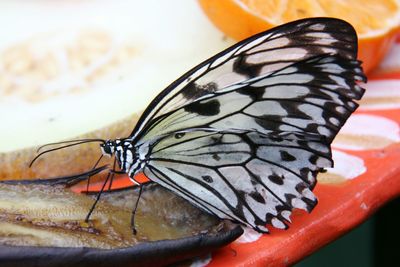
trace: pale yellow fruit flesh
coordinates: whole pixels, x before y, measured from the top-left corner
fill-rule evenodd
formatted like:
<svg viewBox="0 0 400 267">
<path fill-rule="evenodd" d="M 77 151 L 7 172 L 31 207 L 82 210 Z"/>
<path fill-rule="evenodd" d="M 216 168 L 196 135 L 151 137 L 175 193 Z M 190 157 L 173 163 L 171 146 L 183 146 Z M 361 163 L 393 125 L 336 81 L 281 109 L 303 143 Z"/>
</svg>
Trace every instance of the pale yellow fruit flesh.
<svg viewBox="0 0 400 267">
<path fill-rule="evenodd" d="M 25 246 L 83 247 L 93 247 L 106 249 L 132 246 L 140 242 L 189 237 L 201 233 L 214 233 L 230 225 L 229 222 L 222 223 L 216 218 L 201 211 L 179 197 L 157 185 L 145 186 L 135 218 L 135 225 L 138 235 L 133 235 L 130 223 L 132 211 L 138 196 L 138 191 L 130 189 L 109 193 L 104 193 L 88 222 L 85 221 L 86 216 L 93 203 L 93 199 L 96 195 L 89 196 L 75 193 L 60 186 L 27 184 L 12 185 L 0 183 L 0 245 Z"/>
<path fill-rule="evenodd" d="M 140 114 L 155 95 L 188 70 L 202 61 L 232 44 L 208 22 L 196 2 L 183 0 L 163 1 L 83 1 L 63 2 L 39 1 L 22 3 L 13 1 L 0 2 L 0 24 L 9 26 L 0 28 L 0 112 L 2 122 L 0 126 L 0 179 L 9 178 L 49 177 L 70 174 L 90 169 L 100 154 L 99 145 L 88 145 L 55 152 L 51 155 L 42 159 L 30 170 L 27 166 L 36 153 L 33 148 L 46 143 L 85 137 L 109 138 L 124 137 L 130 134 Z"/>
</svg>

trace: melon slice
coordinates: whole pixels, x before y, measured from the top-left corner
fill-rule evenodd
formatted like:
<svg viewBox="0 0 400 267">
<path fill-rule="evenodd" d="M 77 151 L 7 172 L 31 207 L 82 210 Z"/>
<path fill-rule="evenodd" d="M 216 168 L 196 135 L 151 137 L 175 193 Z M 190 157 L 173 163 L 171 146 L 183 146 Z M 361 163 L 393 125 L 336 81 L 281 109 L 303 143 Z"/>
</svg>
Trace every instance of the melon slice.
<svg viewBox="0 0 400 267">
<path fill-rule="evenodd" d="M 0 112 L 1 116 L 0 135 L 0 179 L 6 177 L 10 179 L 60 176 L 79 172 L 90 169 L 101 154 L 97 144 L 85 145 L 57 151 L 42 157 L 32 168 L 28 168 L 29 163 L 36 154 L 36 147 L 45 143 L 88 137 L 107 138 L 124 137 L 129 135 L 141 113 L 154 96 L 190 68 L 232 44 L 209 23 L 195 1 L 178 0 L 168 1 L 49 1 L 19 2 L 12 1 L 0 3 L 0 23 L 8 26 L 0 28 Z"/>
</svg>

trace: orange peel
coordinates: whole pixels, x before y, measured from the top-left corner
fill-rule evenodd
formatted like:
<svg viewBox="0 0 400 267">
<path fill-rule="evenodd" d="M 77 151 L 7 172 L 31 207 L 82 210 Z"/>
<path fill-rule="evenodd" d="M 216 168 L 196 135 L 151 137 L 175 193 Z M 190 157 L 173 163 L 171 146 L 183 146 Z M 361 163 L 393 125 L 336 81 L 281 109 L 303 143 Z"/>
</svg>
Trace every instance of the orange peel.
<svg viewBox="0 0 400 267">
<path fill-rule="evenodd" d="M 366 73 L 378 65 L 393 44 L 400 29 L 400 2 L 396 0 L 365 0 L 348 1 L 308 0 L 304 1 L 296 0 L 291 1 L 275 0 L 268 1 L 262 0 L 198 0 L 201 6 L 206 14 L 215 25 L 228 36 L 237 40 L 241 40 L 259 32 L 269 29 L 281 24 L 295 20 L 308 17 L 336 17 L 347 21 L 355 27 L 359 37 L 359 57 L 363 62 L 363 67 Z"/>
</svg>

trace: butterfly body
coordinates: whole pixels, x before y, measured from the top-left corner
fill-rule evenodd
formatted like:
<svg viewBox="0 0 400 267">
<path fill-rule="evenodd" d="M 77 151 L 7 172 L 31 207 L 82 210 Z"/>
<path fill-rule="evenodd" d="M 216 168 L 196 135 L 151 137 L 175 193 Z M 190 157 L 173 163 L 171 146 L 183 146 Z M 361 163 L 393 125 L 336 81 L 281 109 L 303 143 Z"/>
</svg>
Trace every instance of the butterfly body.
<svg viewBox="0 0 400 267">
<path fill-rule="evenodd" d="M 107 141 L 101 144 L 103 154 L 116 157 L 122 172 L 126 172 L 133 181 L 136 174 L 142 172 L 151 180 L 170 190 L 200 208 L 223 219 L 229 219 L 251 227 L 260 232 L 268 232 L 267 224 L 280 228 L 287 228 L 292 210 L 296 208 L 310 212 L 318 202 L 312 191 L 316 183 L 316 175 L 325 168 L 333 166 L 330 144 L 347 119 L 358 105 L 355 101 L 361 98 L 364 91 L 358 83 L 367 81 L 357 58 L 357 36 L 352 26 L 341 20 L 329 18 L 313 18 L 292 22 L 248 38 L 207 60 L 185 74 L 160 93 L 150 104 L 143 113 L 130 136 L 120 139 Z"/>
<path fill-rule="evenodd" d="M 108 140 L 104 143 L 100 145 L 103 155 L 111 157 L 115 154 L 116 159 L 118 163 L 120 169 L 122 173 L 127 173 L 130 178 L 136 183 L 137 182 L 133 179 L 135 175 L 139 173 L 144 167 L 149 154 L 149 143 L 144 143 L 135 146 L 131 139 L 117 139 L 115 140 Z"/>
</svg>

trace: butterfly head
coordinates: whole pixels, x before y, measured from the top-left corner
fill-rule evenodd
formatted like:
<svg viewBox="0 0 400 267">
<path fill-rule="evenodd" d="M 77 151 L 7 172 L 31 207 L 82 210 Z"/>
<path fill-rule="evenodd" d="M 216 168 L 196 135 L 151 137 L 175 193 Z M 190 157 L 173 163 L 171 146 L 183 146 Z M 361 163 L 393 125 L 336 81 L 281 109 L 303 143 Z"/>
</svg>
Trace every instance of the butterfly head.
<svg viewBox="0 0 400 267">
<path fill-rule="evenodd" d="M 115 152 L 116 150 L 117 140 L 106 140 L 104 143 L 100 144 L 100 147 L 103 155 L 111 157 Z"/>
</svg>

